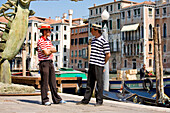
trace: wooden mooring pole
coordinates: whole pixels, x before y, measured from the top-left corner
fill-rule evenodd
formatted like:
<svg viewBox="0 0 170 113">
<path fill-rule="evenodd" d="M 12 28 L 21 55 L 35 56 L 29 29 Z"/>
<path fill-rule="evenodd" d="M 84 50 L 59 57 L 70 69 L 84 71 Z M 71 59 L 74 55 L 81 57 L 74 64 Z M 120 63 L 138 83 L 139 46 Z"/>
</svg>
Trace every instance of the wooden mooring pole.
<svg viewBox="0 0 170 113">
<path fill-rule="evenodd" d="M 164 101 L 164 92 L 163 79 L 163 70 L 162 57 L 162 50 L 161 41 L 162 43 L 161 38 L 160 27 L 157 28 L 158 32 L 158 38 L 159 36 L 158 40 L 158 44 L 159 54 L 159 64 L 160 68 L 159 66 L 160 70 L 160 102 L 161 100 L 164 104 L 163 99 Z"/>
<path fill-rule="evenodd" d="M 159 87 L 160 89 L 159 85 L 160 77 L 159 65 L 159 61 L 158 46 L 158 38 L 157 29 L 155 26 L 153 29 L 154 46 L 154 50 L 155 60 L 155 64 L 156 78 L 156 96 L 157 94 L 156 99 L 157 105 L 159 103 L 160 91 Z"/>
</svg>

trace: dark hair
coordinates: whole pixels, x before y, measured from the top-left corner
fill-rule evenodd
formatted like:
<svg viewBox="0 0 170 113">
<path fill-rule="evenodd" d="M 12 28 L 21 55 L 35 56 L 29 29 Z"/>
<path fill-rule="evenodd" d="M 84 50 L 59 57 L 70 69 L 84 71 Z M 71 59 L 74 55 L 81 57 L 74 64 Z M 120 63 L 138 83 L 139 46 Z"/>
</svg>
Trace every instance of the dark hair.
<svg viewBox="0 0 170 113">
<path fill-rule="evenodd" d="M 98 32 L 98 33 L 102 34 L 102 30 L 100 30 L 93 27 L 96 32 L 97 29 Z M 90 33 L 91 31 L 92 27 L 91 29 L 90 27 Z"/>
<path fill-rule="evenodd" d="M 43 36 L 44 34 L 44 32 L 42 31 L 47 30 L 49 29 L 40 29 L 40 31 L 42 34 Z"/>
<path fill-rule="evenodd" d="M 40 29 L 40 34 L 41 32 L 43 36 L 44 35 L 44 31 L 43 33 L 44 29 Z"/>
</svg>

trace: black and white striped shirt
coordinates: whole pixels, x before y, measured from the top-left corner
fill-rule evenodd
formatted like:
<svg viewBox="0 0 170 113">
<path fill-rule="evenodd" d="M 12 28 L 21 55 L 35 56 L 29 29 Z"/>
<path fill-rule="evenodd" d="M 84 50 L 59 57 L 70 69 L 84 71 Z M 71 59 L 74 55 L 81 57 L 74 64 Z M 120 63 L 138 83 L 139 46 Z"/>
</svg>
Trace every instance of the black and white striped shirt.
<svg viewBox="0 0 170 113">
<path fill-rule="evenodd" d="M 96 65 L 101 66 L 103 67 L 105 63 L 105 57 L 106 53 L 109 53 L 110 51 L 109 43 L 107 42 L 105 38 L 101 35 L 99 38 L 93 38 L 91 44 L 91 49 L 90 60 L 89 64 L 93 64 Z"/>
</svg>

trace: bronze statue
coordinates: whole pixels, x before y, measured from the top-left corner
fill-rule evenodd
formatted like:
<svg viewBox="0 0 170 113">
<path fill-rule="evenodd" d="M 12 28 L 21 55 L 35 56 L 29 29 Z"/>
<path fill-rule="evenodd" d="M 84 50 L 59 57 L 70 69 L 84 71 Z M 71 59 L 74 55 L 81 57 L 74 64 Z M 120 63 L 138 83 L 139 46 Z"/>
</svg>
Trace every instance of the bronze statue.
<svg viewBox="0 0 170 113">
<path fill-rule="evenodd" d="M 11 78 L 10 65 L 8 61 L 13 59 L 18 53 L 24 41 L 28 27 L 28 19 L 29 15 L 33 15 L 35 11 L 29 10 L 29 7 L 31 0 L 8 0 L 7 3 L 3 4 L 1 8 L 0 6 L 0 16 L 4 16 L 8 21 L 8 24 L 4 23 L 0 23 L 0 24 L 4 24 L 7 26 L 5 27 L 0 27 L 1 29 L 5 29 L 0 31 L 3 31 L 3 35 L 0 42 L 0 82 L 7 83 L 11 83 Z M 13 12 L 7 13 L 4 12 L 8 10 L 9 9 L 13 9 Z"/>
</svg>

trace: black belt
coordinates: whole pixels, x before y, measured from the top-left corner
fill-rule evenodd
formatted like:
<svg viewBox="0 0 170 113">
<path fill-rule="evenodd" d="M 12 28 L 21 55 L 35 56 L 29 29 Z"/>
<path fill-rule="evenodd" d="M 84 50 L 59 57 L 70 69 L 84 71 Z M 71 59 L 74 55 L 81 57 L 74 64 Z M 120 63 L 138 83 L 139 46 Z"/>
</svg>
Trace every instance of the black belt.
<svg viewBox="0 0 170 113">
<path fill-rule="evenodd" d="M 41 60 L 40 63 L 44 62 L 48 62 L 52 63 L 54 61 L 52 60 Z"/>
</svg>

